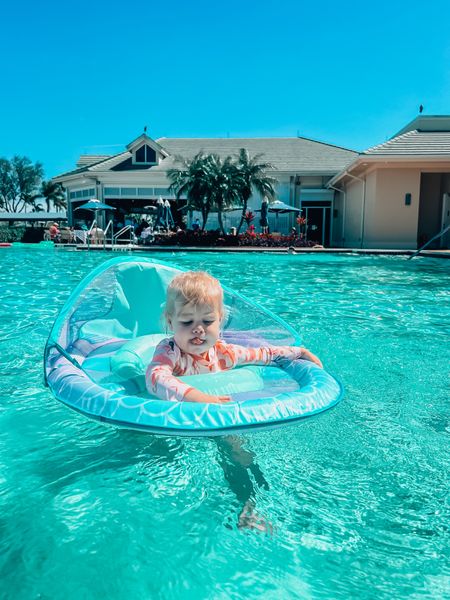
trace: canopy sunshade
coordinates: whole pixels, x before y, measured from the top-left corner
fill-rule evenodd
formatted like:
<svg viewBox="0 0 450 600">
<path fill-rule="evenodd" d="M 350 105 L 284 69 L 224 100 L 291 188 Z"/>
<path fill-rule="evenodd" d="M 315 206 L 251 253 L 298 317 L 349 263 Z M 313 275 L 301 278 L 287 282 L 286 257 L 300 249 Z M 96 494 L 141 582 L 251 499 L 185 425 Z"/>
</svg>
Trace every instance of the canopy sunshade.
<svg viewBox="0 0 450 600">
<path fill-rule="evenodd" d="M 97 211 L 98 210 L 117 210 L 113 207 L 104 203 L 97 199 L 92 198 L 94 199 L 91 199 L 87 202 L 75 208 L 74 210 L 82 209 L 89 210 Z"/>
<path fill-rule="evenodd" d="M 291 212 L 302 212 L 302 209 L 289 205 L 279 200 L 276 200 L 268 204 L 268 212 L 273 212 L 277 214 L 281 214 Z M 261 208 L 255 211 L 257 212 L 261 212 Z"/>
</svg>

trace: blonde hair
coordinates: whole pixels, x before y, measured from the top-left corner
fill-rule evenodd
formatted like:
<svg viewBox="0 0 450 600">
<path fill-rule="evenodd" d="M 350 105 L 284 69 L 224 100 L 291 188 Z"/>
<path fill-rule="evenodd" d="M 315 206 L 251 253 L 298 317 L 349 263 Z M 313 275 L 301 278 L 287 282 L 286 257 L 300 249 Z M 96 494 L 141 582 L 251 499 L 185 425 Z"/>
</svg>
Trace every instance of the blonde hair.
<svg viewBox="0 0 450 600">
<path fill-rule="evenodd" d="M 212 305 L 218 308 L 221 317 L 223 313 L 223 290 L 218 280 L 207 273 L 203 271 L 190 271 L 178 274 L 170 283 L 168 287 L 164 315 L 167 321 L 175 312 L 175 303 L 178 302 L 183 305 L 191 303 L 195 305 L 202 304 Z"/>
</svg>

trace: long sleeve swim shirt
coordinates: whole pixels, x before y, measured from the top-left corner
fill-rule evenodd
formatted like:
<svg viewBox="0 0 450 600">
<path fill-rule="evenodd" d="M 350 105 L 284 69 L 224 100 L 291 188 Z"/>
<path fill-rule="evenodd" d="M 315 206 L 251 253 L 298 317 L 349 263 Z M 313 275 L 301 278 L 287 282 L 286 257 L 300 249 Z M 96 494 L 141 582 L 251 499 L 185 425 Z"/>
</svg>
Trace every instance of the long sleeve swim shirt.
<svg viewBox="0 0 450 600">
<path fill-rule="evenodd" d="M 248 364 L 265 366 L 276 363 L 281 359 L 293 360 L 301 357 L 301 348 L 297 347 L 270 346 L 254 348 L 248 348 L 218 340 L 214 346 L 201 355 L 195 355 L 184 352 L 178 346 L 172 337 L 161 341 L 156 348 L 153 358 L 146 371 L 146 386 L 149 392 L 164 400 L 173 401 L 183 401 L 192 387 L 176 378 L 183 376 L 218 372 L 231 369 L 235 367 Z"/>
</svg>

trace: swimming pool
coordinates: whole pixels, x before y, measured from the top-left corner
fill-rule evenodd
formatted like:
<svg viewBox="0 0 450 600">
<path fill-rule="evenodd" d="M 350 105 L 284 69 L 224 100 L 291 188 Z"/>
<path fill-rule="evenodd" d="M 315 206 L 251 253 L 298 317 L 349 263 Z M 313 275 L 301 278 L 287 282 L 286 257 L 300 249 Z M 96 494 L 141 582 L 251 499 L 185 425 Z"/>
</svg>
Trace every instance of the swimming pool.
<svg viewBox="0 0 450 600">
<path fill-rule="evenodd" d="M 449 430 L 448 387 L 449 343 L 449 261 L 425 258 L 408 261 L 403 257 L 243 254 L 151 254 L 184 267 L 203 268 L 280 315 L 302 333 L 305 342 L 346 385 L 346 399 L 335 409 L 289 428 L 245 435 L 245 447 L 255 455 L 229 451 L 212 440 L 166 438 L 106 428 L 74 413 L 55 401 L 42 382 L 42 351 L 53 319 L 77 281 L 111 254 L 7 249 L 0 254 L 0 395 L 0 582 L 6 598 L 234 598 L 279 597 L 336 598 L 445 597 L 450 583 L 448 514 Z M 258 512 L 276 528 L 272 537 L 236 528 L 237 517 L 252 485 Z"/>
</svg>

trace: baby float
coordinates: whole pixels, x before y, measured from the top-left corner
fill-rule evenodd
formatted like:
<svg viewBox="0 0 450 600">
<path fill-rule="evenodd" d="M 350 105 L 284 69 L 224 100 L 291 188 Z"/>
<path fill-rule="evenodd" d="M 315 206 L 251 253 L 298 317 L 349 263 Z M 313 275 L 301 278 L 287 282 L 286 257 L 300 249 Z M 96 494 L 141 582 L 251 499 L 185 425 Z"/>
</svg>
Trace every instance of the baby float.
<svg viewBox="0 0 450 600">
<path fill-rule="evenodd" d="M 180 270 L 173 265 L 148 258 L 119 257 L 102 264 L 84 279 L 72 293 L 53 325 L 44 353 L 45 381 L 58 400 L 87 416 L 113 425 L 169 435 L 218 435 L 232 431 L 254 429 L 290 423 L 330 408 L 342 398 L 343 390 L 339 382 L 324 370 L 306 360 L 285 361 L 278 367 L 246 366 L 227 371 L 180 378 L 206 393 L 231 396 L 232 400 L 226 405 L 163 401 L 150 395 L 145 387 L 144 376 L 156 345 L 167 335 L 161 316 L 167 285 Z M 224 288 L 225 312 L 222 337 L 225 341 L 251 347 L 265 345 L 300 345 L 300 339 L 294 330 L 275 315 L 230 289 Z"/>
</svg>

